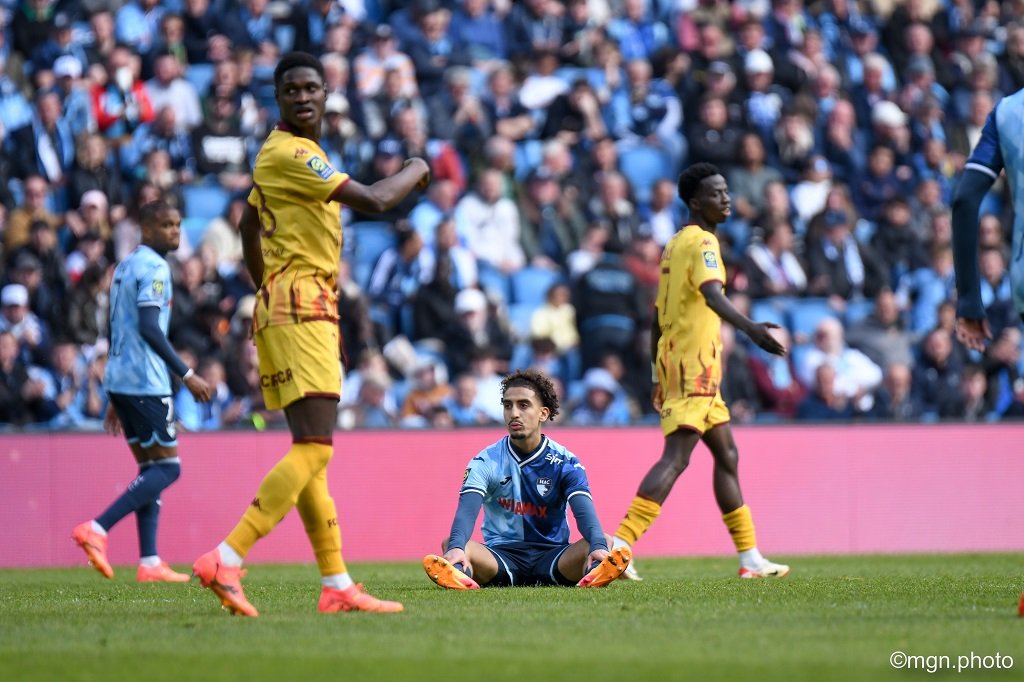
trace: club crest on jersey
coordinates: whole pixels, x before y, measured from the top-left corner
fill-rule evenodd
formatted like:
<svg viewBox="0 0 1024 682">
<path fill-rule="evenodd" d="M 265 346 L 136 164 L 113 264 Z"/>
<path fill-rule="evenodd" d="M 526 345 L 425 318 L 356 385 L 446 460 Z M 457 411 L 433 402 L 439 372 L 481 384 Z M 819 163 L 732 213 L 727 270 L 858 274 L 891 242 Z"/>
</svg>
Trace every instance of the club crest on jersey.
<svg viewBox="0 0 1024 682">
<path fill-rule="evenodd" d="M 536 482 L 536 488 L 541 495 L 542 496 L 546 496 L 550 492 L 552 484 L 551 479 L 546 477 L 541 477 Z"/>
<path fill-rule="evenodd" d="M 715 252 L 709 250 L 707 251 L 703 251 L 703 256 L 704 262 L 706 267 L 716 269 L 718 268 L 717 256 Z"/>
<path fill-rule="evenodd" d="M 333 168 L 324 160 L 317 156 L 312 156 L 305 164 L 317 175 L 323 180 L 328 180 L 335 172 Z"/>
</svg>

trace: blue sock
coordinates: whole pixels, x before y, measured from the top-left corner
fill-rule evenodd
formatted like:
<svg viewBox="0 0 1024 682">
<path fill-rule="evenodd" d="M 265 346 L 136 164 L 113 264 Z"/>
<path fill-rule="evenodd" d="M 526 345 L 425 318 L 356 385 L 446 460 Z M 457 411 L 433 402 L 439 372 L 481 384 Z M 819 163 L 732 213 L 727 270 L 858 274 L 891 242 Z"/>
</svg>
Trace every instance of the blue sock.
<svg viewBox="0 0 1024 682">
<path fill-rule="evenodd" d="M 128 486 L 127 490 L 94 520 L 106 530 L 109 530 L 127 515 L 140 509 L 158 499 L 162 491 L 176 481 L 180 474 L 180 464 L 178 458 L 168 458 L 141 468 L 139 474 Z"/>
<path fill-rule="evenodd" d="M 161 502 L 158 498 L 144 505 L 136 510 L 136 516 L 140 553 L 140 557 L 147 557 L 158 556 L 157 547 L 157 531 Z"/>
</svg>

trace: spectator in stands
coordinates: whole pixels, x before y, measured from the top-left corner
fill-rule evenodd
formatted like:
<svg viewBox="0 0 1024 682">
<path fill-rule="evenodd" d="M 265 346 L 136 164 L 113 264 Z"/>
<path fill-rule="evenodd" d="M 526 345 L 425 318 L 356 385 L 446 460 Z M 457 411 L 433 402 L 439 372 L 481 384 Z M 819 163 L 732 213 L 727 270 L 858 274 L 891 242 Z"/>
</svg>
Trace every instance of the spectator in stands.
<svg viewBox="0 0 1024 682">
<path fill-rule="evenodd" d="M 966 118 L 950 124 L 947 137 L 949 150 L 954 160 L 954 165 L 960 169 L 979 139 L 985 123 L 995 104 L 990 94 L 986 92 L 976 92 L 971 96 L 969 110 Z"/>
<path fill-rule="evenodd" d="M 84 346 L 92 346 L 102 339 L 108 333 L 109 303 L 105 293 L 109 278 L 101 265 L 93 263 L 84 269 L 70 291 L 68 309 L 67 332 L 73 341 Z"/>
<path fill-rule="evenodd" d="M 600 179 L 598 195 L 591 198 L 586 207 L 587 217 L 590 223 L 600 222 L 610 227 L 609 238 L 605 246 L 606 250 L 619 254 L 623 253 L 635 234 L 640 222 L 636 209 L 628 195 L 629 187 L 624 177 L 618 173 L 608 173 Z"/>
<path fill-rule="evenodd" d="M 1011 300 L 1012 294 L 1011 280 L 1006 265 L 1006 256 L 1003 249 L 989 247 L 981 250 L 979 257 L 979 265 L 981 276 L 981 293 L 982 303 L 987 310 L 1002 302 Z"/>
<path fill-rule="evenodd" d="M 86 193 L 93 190 L 99 190 L 109 200 L 111 220 L 116 222 L 122 220 L 126 214 L 120 171 L 110 155 L 106 139 L 101 135 L 94 133 L 87 133 L 78 138 L 76 146 L 75 164 L 69 174 L 68 182 L 69 208 L 76 209 L 81 207 L 81 200 Z"/>
<path fill-rule="evenodd" d="M 743 220 L 752 225 L 764 208 L 764 189 L 769 182 L 783 180 L 781 173 L 775 168 L 765 164 L 766 154 L 764 143 L 757 134 L 748 132 L 739 138 L 738 155 L 738 162 L 728 173 L 728 182 L 732 204 L 733 217 Z M 691 144 L 691 157 L 696 153 Z"/>
<path fill-rule="evenodd" d="M 179 210 L 184 212 L 184 202 L 181 190 L 182 184 L 182 175 L 173 168 L 170 154 L 163 148 L 155 148 L 148 151 L 142 160 L 141 173 L 134 180 L 137 188 L 139 183 L 149 183 L 155 186 L 162 195 L 165 201 Z M 181 257 L 183 253 L 180 246 L 176 256 Z M 183 233 L 182 242 L 184 246 L 186 233 Z"/>
<path fill-rule="evenodd" d="M 484 374 L 495 373 L 497 362 L 508 362 L 512 353 L 512 340 L 508 329 L 503 326 L 492 309 L 484 293 L 478 289 L 464 289 L 455 296 L 455 311 L 458 316 L 458 323 L 448 330 L 445 352 L 446 361 L 450 371 L 457 375 L 479 362 L 487 371 L 472 369 L 480 381 L 491 379 Z M 493 404 L 488 414 L 497 414 Z"/>
<path fill-rule="evenodd" d="M 579 246 L 585 227 L 585 218 L 577 207 L 577 192 L 571 185 L 561 189 L 553 172 L 546 166 L 541 165 L 527 179 L 526 190 L 521 197 L 519 214 L 521 221 L 520 239 L 525 257 L 531 264 L 542 267 L 557 268 L 564 264 L 569 254 Z"/>
<path fill-rule="evenodd" d="M 874 255 L 861 247 L 851 232 L 850 218 L 845 211 L 827 210 L 820 219 L 820 233 L 817 227 L 808 235 L 807 256 L 808 293 L 817 296 L 835 296 L 847 300 L 856 295 L 872 296 L 881 284 Z"/>
<path fill-rule="evenodd" d="M 412 386 L 405 399 L 400 412 L 400 425 L 406 427 L 424 427 L 429 425 L 434 408 L 445 403 L 451 397 L 452 389 L 447 382 L 444 370 L 431 360 L 420 360 L 414 368 L 411 376 Z"/>
<path fill-rule="evenodd" d="M 50 421 L 52 427 L 65 428 L 74 425 L 74 419 L 70 409 L 84 379 L 85 361 L 76 343 L 65 340 L 55 342 L 53 349 L 51 366 L 45 379 L 46 386 L 45 395 L 52 401 L 58 413 Z"/>
<path fill-rule="evenodd" d="M 99 430 L 102 426 L 108 406 L 108 395 L 104 389 L 103 382 L 109 345 L 105 338 L 94 345 L 88 355 L 85 373 L 85 379 L 78 393 L 71 409 L 76 416 L 77 424 L 80 428 Z"/>
<path fill-rule="evenodd" d="M 562 14 L 565 8 L 553 0 L 525 0 L 525 2 L 514 4 L 506 20 L 507 43 L 509 55 L 516 61 L 522 61 L 542 51 L 555 51 L 562 45 L 563 33 Z"/>
<path fill-rule="evenodd" d="M 476 402 L 479 396 L 479 390 L 477 380 L 472 374 L 465 373 L 459 375 L 455 381 L 453 394 L 443 402 L 456 426 L 479 426 L 497 423 L 486 412 L 482 410 Z"/>
<path fill-rule="evenodd" d="M 688 150 L 687 140 L 680 132 L 682 125 L 682 111 L 680 102 L 673 91 L 664 82 L 652 80 L 653 72 L 649 62 L 642 59 L 632 59 L 626 66 L 626 80 L 623 89 L 613 94 L 610 109 L 613 131 L 620 141 L 620 148 L 641 145 L 653 146 L 664 151 L 670 159 L 672 169 L 680 168 L 687 158 Z"/>
<path fill-rule="evenodd" d="M 428 160 L 431 167 L 433 183 L 436 184 L 440 181 L 450 181 L 458 195 L 466 189 L 465 169 L 462 162 L 452 144 L 447 141 L 434 139 L 428 140 L 424 123 L 415 109 L 399 110 L 395 115 L 393 125 L 397 137 L 402 144 L 408 157 L 420 157 Z"/>
<path fill-rule="evenodd" d="M 747 96 L 744 105 L 744 115 L 748 123 L 766 142 L 772 138 L 774 128 L 790 98 L 788 91 L 774 83 L 774 65 L 771 56 L 763 50 L 754 50 L 747 53 L 744 59 L 744 70 Z"/>
<path fill-rule="evenodd" d="M 188 132 L 195 128 L 201 123 L 202 115 L 199 98 L 194 86 L 183 77 L 183 67 L 173 53 L 164 51 L 155 56 L 153 78 L 146 82 L 146 89 L 154 110 L 158 112 L 168 106 L 175 111 L 175 123 L 178 130 Z"/>
<path fill-rule="evenodd" d="M 62 107 L 61 119 L 65 122 L 76 140 L 82 135 L 94 131 L 96 127 L 90 96 L 81 79 L 84 67 L 78 58 L 68 55 L 58 57 L 53 66 L 53 72 L 56 82 L 52 89 L 60 99 Z"/>
<path fill-rule="evenodd" d="M 192 131 L 189 145 L 194 155 L 195 172 L 202 177 L 215 180 L 221 187 L 233 191 L 247 190 L 252 183 L 246 138 L 241 131 L 236 104 L 233 98 L 223 94 L 214 94 L 201 124 Z"/>
<path fill-rule="evenodd" d="M 909 422 L 921 419 L 923 412 L 923 407 L 921 403 L 912 393 L 912 373 L 910 365 L 902 363 L 896 363 L 886 366 L 882 385 L 874 392 L 874 405 L 866 415 L 870 418 L 879 420 Z"/>
<path fill-rule="evenodd" d="M 59 233 L 62 250 L 68 254 L 66 265 L 70 276 L 75 279 L 87 262 L 106 263 L 106 242 L 110 239 L 112 232 L 109 221 L 109 203 L 106 196 L 99 190 L 89 190 L 82 195 L 78 211 L 65 213 L 65 225 Z M 99 243 L 98 250 L 88 251 L 79 244 L 88 236 L 93 236 Z"/>
<path fill-rule="evenodd" d="M 713 163 L 732 172 L 741 144 L 742 130 L 730 123 L 725 101 L 714 95 L 707 94 L 701 101 L 697 121 L 691 125 L 688 137 L 689 151 L 689 159 L 690 163 L 703 162 Z"/>
<path fill-rule="evenodd" d="M 502 176 L 498 170 L 485 170 L 480 174 L 476 189 L 462 198 L 454 208 L 455 229 L 460 239 L 481 264 L 486 264 L 506 274 L 522 268 L 526 261 L 521 242 L 520 212 L 515 203 L 502 195 Z"/>
<path fill-rule="evenodd" d="M 682 203 L 677 200 L 675 183 L 666 177 L 655 182 L 652 192 L 647 221 L 650 227 L 654 240 L 662 249 L 684 223 L 682 215 Z"/>
<path fill-rule="evenodd" d="M 396 230 L 396 245 L 385 250 L 378 259 L 370 278 L 367 295 L 378 311 L 380 321 L 385 325 L 385 338 L 401 333 L 409 337 L 414 335 L 412 302 L 419 288 L 429 283 L 433 278 L 435 265 L 432 250 L 424 248 L 424 241 L 417 231 L 408 228 Z"/>
<path fill-rule="evenodd" d="M 632 356 L 640 316 L 647 313 L 643 308 L 634 276 L 626 269 L 620 254 L 605 252 L 589 270 L 580 275 L 575 285 L 573 299 L 576 308 L 581 336 L 588 341 L 581 349 L 584 367 L 593 366 L 597 359 L 609 352 L 619 352 L 628 357 Z"/>
<path fill-rule="evenodd" d="M 575 426 L 622 426 L 628 424 L 630 420 L 627 401 L 623 389 L 606 369 L 595 367 L 588 370 L 584 375 L 582 382 L 584 393 L 582 399 L 571 411 L 571 420 Z"/>
<path fill-rule="evenodd" d="M 548 109 L 540 136 L 543 140 L 556 137 L 566 144 L 571 146 L 592 144 L 595 140 L 602 139 L 608 135 L 600 103 L 593 88 L 585 78 L 579 78 L 573 82 L 569 91 L 556 97 Z"/>
<path fill-rule="evenodd" d="M 760 397 L 749 363 L 748 353 L 744 345 L 736 343 L 735 329 L 726 323 L 721 328 L 723 367 L 723 378 L 720 388 L 722 398 L 728 402 L 730 414 L 736 423 L 747 423 L 755 420 L 761 410 Z"/>
<path fill-rule="evenodd" d="M 999 66 L 999 89 L 1005 93 L 1012 93 L 1024 87 L 1024 24 L 1018 21 L 1011 24 L 1007 27 L 1005 48 L 1002 55 L 998 56 Z"/>
<path fill-rule="evenodd" d="M 797 378 L 792 356 L 777 356 L 757 348 L 753 348 L 748 358 L 749 372 L 757 390 L 759 403 L 762 407 L 762 414 L 769 413 L 784 419 L 791 419 L 795 417 L 800 403 L 806 395 L 806 391 Z M 773 330 L 773 335 L 787 348 L 792 348 L 790 336 L 785 327 Z"/>
<path fill-rule="evenodd" d="M 35 300 L 30 301 L 34 310 L 38 310 L 46 322 L 55 330 L 54 322 L 66 321 L 66 305 L 68 280 L 63 253 L 59 250 L 56 233 L 46 221 L 36 221 L 31 224 L 29 242 L 15 251 L 8 254 L 8 265 L 17 271 L 19 262 L 28 255 L 39 266 L 41 279 L 38 288 L 47 290 L 47 294 L 43 297 L 47 302 L 37 304 Z"/>
<path fill-rule="evenodd" d="M 416 33 L 409 43 L 404 46 L 413 62 L 420 92 L 426 101 L 441 92 L 444 76 L 449 67 L 469 65 L 470 61 L 465 46 L 454 42 L 448 34 L 451 16 L 447 9 L 437 8 L 422 15 L 419 20 Z"/>
<path fill-rule="evenodd" d="M 397 133 L 391 126 L 393 119 L 397 113 L 407 108 L 413 109 L 416 113 L 420 120 L 427 120 L 427 107 L 417 93 L 410 96 L 402 94 L 403 81 L 399 70 L 387 70 L 384 76 L 384 83 L 380 91 L 372 98 L 366 99 L 361 102 L 367 133 L 371 138 L 378 139 L 387 136 L 393 136 Z"/>
<path fill-rule="evenodd" d="M 88 61 L 87 67 L 93 65 L 105 63 L 118 42 L 115 33 L 114 17 L 111 10 L 101 6 L 90 14 L 88 18 L 89 29 L 87 41 L 85 45 Z"/>
<path fill-rule="evenodd" d="M 471 90 L 471 71 L 464 67 L 451 67 L 444 74 L 444 89 L 427 101 L 428 112 L 432 134 L 436 138 L 453 141 L 457 150 L 467 159 L 475 160 L 482 148 L 483 142 L 491 135 L 492 125 L 480 100 Z"/>
<path fill-rule="evenodd" d="M 13 16 L 10 23 L 13 50 L 18 53 L 24 58 L 30 57 L 37 46 L 41 45 L 47 40 L 53 29 L 55 15 L 54 11 L 56 3 L 54 0 L 31 0 L 26 2 L 20 2 L 14 7 Z"/>
<path fill-rule="evenodd" d="M 939 396 L 940 403 L 938 414 L 940 418 L 970 422 L 987 421 L 994 421 L 998 419 L 998 414 L 994 411 L 988 395 L 988 388 L 985 370 L 980 365 L 970 364 L 964 367 L 959 385 L 952 390 Z"/>
<path fill-rule="evenodd" d="M 233 395 L 226 382 L 226 375 L 224 365 L 215 357 L 208 356 L 200 360 L 198 364 L 198 374 L 209 383 L 214 392 L 211 401 L 198 404 L 201 412 L 200 430 L 220 430 L 236 424 L 245 411 L 247 406 L 244 401 L 237 398 Z"/>
<path fill-rule="evenodd" d="M 520 101 L 516 89 L 515 76 L 511 66 L 506 63 L 498 65 L 490 75 L 488 81 L 489 86 L 483 100 L 484 110 L 496 133 L 510 140 L 518 142 L 530 136 L 536 126 L 536 122 L 530 112 Z"/>
<path fill-rule="evenodd" d="M 424 239 L 428 241 L 436 225 L 452 207 L 447 204 L 454 201 L 454 192 L 450 182 L 444 180 L 434 181 L 428 190 L 427 199 L 421 203 L 422 207 L 418 213 L 414 212 L 419 197 L 416 192 L 411 192 L 391 210 L 380 214 L 363 214 L 356 212 L 354 216 L 356 220 L 382 221 L 392 223 L 404 218 L 408 217 Z M 397 139 L 387 137 L 377 142 L 367 173 L 367 181 L 372 183 L 397 173 L 403 165 L 405 149 Z"/>
<path fill-rule="evenodd" d="M 41 393 L 39 389 L 31 386 L 26 363 L 21 359 L 18 341 L 10 331 L 0 331 L 0 424 L 21 425 L 31 421 L 31 412 L 28 397 L 35 393 Z"/>
<path fill-rule="evenodd" d="M 384 88 L 385 78 L 388 73 L 394 73 L 398 86 L 398 96 L 408 99 L 418 96 L 416 77 L 413 62 L 407 54 L 398 50 L 396 41 L 391 27 L 385 23 L 375 27 L 369 46 L 356 57 L 353 64 L 356 94 L 362 100 L 371 100 L 377 97 Z"/>
<path fill-rule="evenodd" d="M 571 289 L 563 282 L 557 282 L 549 288 L 543 304 L 536 309 L 530 319 L 530 336 L 535 339 L 543 338 L 551 339 L 558 357 L 564 359 L 565 371 L 554 372 L 558 376 L 573 376 L 579 371 L 579 348 L 581 339 L 577 328 L 576 311 L 571 299 Z"/>
<path fill-rule="evenodd" d="M 910 335 L 905 328 L 897 298 L 889 288 L 883 288 L 875 297 L 874 310 L 863 320 L 851 326 L 847 331 L 846 337 L 850 346 L 862 352 L 873 362 L 880 367 L 889 367 L 893 365 L 904 365 L 909 367 L 913 364 L 912 341 Z"/>
<path fill-rule="evenodd" d="M 463 45 L 468 57 L 475 68 L 485 71 L 497 60 L 503 60 L 507 57 L 506 34 L 502 21 L 503 17 L 494 11 L 492 0 L 465 0 L 455 9 L 448 33 L 455 44 Z"/>
<path fill-rule="evenodd" d="M 50 356 L 50 332 L 46 325 L 29 307 L 29 291 L 23 284 L 13 283 L 5 285 L 0 292 L 0 331 L 12 334 L 18 344 L 19 357 L 26 366 L 33 364 L 47 366 Z"/>
<path fill-rule="evenodd" d="M 8 273 L 10 283 L 23 285 L 28 292 L 30 310 L 38 311 L 38 317 L 54 335 L 59 335 L 66 322 L 66 311 L 64 305 L 64 282 L 59 280 L 52 283 L 45 279 L 41 261 L 33 254 L 29 247 L 24 247 L 12 261 Z"/>
<path fill-rule="evenodd" d="M 986 400 L 996 414 L 1002 416 L 1013 403 L 1017 385 L 1022 379 L 1018 369 L 1021 358 L 1021 330 L 1016 326 L 1006 326 L 997 332 L 994 340 L 985 351 L 982 365 L 985 371 L 987 387 Z"/>
<path fill-rule="evenodd" d="M 941 304 L 954 298 L 955 284 L 954 280 L 952 248 L 948 244 L 933 244 L 929 250 L 930 263 L 906 274 L 900 278 L 896 292 L 899 305 L 909 311 L 909 331 L 916 338 L 924 335 L 938 324 L 938 312 Z"/>
<path fill-rule="evenodd" d="M 774 296 L 800 296 L 807 290 L 807 277 L 794 251 L 794 237 L 791 225 L 785 220 L 777 220 L 761 226 L 761 239 L 748 246 L 743 270 L 748 278 L 747 292 L 752 299 Z"/>
<path fill-rule="evenodd" d="M 297 4 L 292 8 L 291 21 L 294 31 L 293 50 L 307 52 L 318 56 L 324 53 L 327 34 L 331 28 L 341 25 L 351 24 L 355 22 L 342 5 L 334 0 L 311 0 L 307 3 Z"/>
<path fill-rule="evenodd" d="M 825 126 L 818 139 L 818 143 L 824 156 L 832 164 L 834 180 L 850 184 L 856 182 L 862 174 L 867 164 L 866 142 L 867 134 L 858 128 L 854 107 L 848 99 L 839 99 L 835 103 L 827 118 Z"/>
<path fill-rule="evenodd" d="M 212 219 L 207 226 L 198 247 L 210 249 L 216 260 L 218 270 L 222 276 L 227 276 L 237 271 L 242 261 L 242 245 L 238 227 L 241 216 L 248 202 L 244 195 L 236 195 L 229 201 L 223 216 Z"/>
<path fill-rule="evenodd" d="M 106 75 L 108 80 L 104 83 L 94 83 L 91 93 L 95 118 L 100 132 L 113 140 L 119 140 L 134 133 L 140 125 L 152 122 L 156 116 L 144 83 L 138 79 L 138 58 L 126 46 L 117 46 L 111 52 L 106 61 Z"/>
<path fill-rule="evenodd" d="M 180 182 L 187 183 L 194 177 L 196 160 L 193 151 L 191 136 L 177 126 L 175 110 L 168 106 L 158 111 L 155 119 L 152 123 L 139 126 L 135 131 L 130 141 L 120 147 L 121 167 L 130 173 L 140 167 L 140 162 L 153 151 L 160 150 L 167 153 L 171 169 L 175 172 Z M 137 179 L 137 174 L 131 179 Z"/>
<path fill-rule="evenodd" d="M 865 411 L 871 407 L 871 393 L 882 381 L 882 369 L 862 352 L 848 346 L 844 338 L 844 332 L 841 322 L 834 318 L 828 317 L 821 321 L 816 328 L 812 347 L 807 352 L 797 366 L 800 378 L 808 385 L 813 385 L 816 380 L 816 369 L 826 363 L 835 371 L 834 384 L 835 392 L 851 400 L 858 411 Z"/>
<path fill-rule="evenodd" d="M 934 416 L 940 413 L 943 397 L 958 394 L 961 381 L 960 375 L 962 364 L 953 352 L 953 338 L 947 330 L 936 328 L 927 335 L 922 342 L 919 357 L 913 368 L 912 393 L 923 405 L 924 413 Z"/>
<path fill-rule="evenodd" d="M 873 120 L 872 113 L 876 106 L 890 100 L 893 94 L 890 87 L 887 83 L 887 73 L 891 67 L 883 56 L 877 53 L 865 54 L 862 60 L 863 72 L 863 80 L 854 84 L 851 90 L 851 100 L 855 108 L 857 121 L 862 130 L 868 131 Z M 893 114 L 900 110 L 897 106 Z M 883 107 L 884 111 L 892 107 Z M 896 121 L 894 115 L 892 123 Z"/>
<path fill-rule="evenodd" d="M 855 414 L 853 404 L 849 396 L 837 390 L 836 386 L 837 376 L 836 370 L 828 363 L 823 363 L 814 370 L 812 389 L 809 395 L 801 401 L 796 415 L 799 420 L 816 421 L 851 420 Z"/>
<path fill-rule="evenodd" d="M 623 4 L 623 15 L 609 22 L 608 27 L 609 36 L 618 43 L 624 59 L 628 61 L 636 59 L 648 60 L 662 47 L 668 44 L 669 38 L 668 29 L 662 22 L 652 18 L 648 0 L 625 0 Z"/>
<path fill-rule="evenodd" d="M 73 135 L 70 127 L 61 117 L 61 102 L 59 97 L 54 91 L 40 93 L 36 101 L 37 118 L 28 125 L 11 132 L 11 143 L 16 151 L 15 164 L 19 176 L 40 175 L 52 184 L 59 186 L 65 181 L 74 161 L 75 155 L 75 147 Z"/>
<path fill-rule="evenodd" d="M 132 46 L 139 54 L 145 54 L 149 52 L 158 39 L 160 21 L 165 11 L 157 0 L 128 0 L 116 13 L 116 36 L 119 42 Z"/>
<path fill-rule="evenodd" d="M 825 209 L 828 196 L 832 188 L 833 183 L 831 166 L 824 157 L 816 154 L 807 156 L 802 162 L 803 169 L 800 180 L 796 182 L 791 191 L 791 203 L 795 208 L 799 219 L 806 222 Z M 792 120 L 787 116 L 783 120 Z"/>
<path fill-rule="evenodd" d="M 928 257 L 924 246 L 913 232 L 910 222 L 911 215 L 909 205 L 905 197 L 901 195 L 895 195 L 886 201 L 881 211 L 872 243 L 872 249 L 879 257 L 885 268 L 884 275 L 888 284 L 893 287 L 903 275 L 928 265 Z"/>
</svg>

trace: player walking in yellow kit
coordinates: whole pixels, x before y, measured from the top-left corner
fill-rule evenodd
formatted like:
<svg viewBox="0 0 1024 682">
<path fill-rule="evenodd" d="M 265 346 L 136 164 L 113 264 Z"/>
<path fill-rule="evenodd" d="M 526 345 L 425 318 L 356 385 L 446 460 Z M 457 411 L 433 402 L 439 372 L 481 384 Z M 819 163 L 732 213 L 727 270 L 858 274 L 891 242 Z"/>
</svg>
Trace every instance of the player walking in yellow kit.
<svg viewBox="0 0 1024 682">
<path fill-rule="evenodd" d="M 268 137 L 256 159 L 253 188 L 240 224 L 246 266 L 259 288 L 253 323 L 259 359 L 260 377 L 267 408 L 283 408 L 292 436 L 292 447 L 264 478 L 245 513 L 226 539 L 216 548 L 197 559 L 192 570 L 230 612 L 250 616 L 259 615 L 242 593 L 240 563 L 257 540 L 269 533 L 293 507 L 297 506 L 323 578 L 318 608 L 322 612 L 357 610 L 383 612 L 402 611 L 401 603 L 380 600 L 363 592 L 350 578 L 342 557 L 340 532 L 334 503 L 327 489 L 327 465 L 333 454 L 332 439 L 341 385 L 336 283 L 342 236 L 339 214 L 341 202 L 366 213 L 378 213 L 394 207 L 415 187 L 429 183 L 429 166 L 421 159 L 409 159 L 399 173 L 366 187 L 331 166 L 318 143 L 327 94 L 322 66 L 316 58 L 303 52 L 284 55 L 275 69 L 275 94 L 282 121 Z"/>
<path fill-rule="evenodd" d="M 661 459 L 648 471 L 615 536 L 613 546 L 633 545 L 654 522 L 674 484 L 685 469 L 698 440 L 703 440 L 714 457 L 713 485 L 715 497 L 740 557 L 740 578 L 784 577 L 790 567 L 770 562 L 758 553 L 750 510 L 743 502 L 738 476 L 738 452 L 729 425 L 730 413 L 720 394 L 722 367 L 721 319 L 747 334 L 760 347 L 779 356 L 787 351 L 768 331 L 779 325 L 754 322 L 738 311 L 722 292 L 726 278 L 715 229 L 731 213 L 730 199 L 725 179 L 715 165 L 699 162 L 683 172 L 678 181 L 678 194 L 690 210 L 692 222 L 680 230 L 666 245 L 661 262 L 661 272 L 651 341 L 655 387 L 652 399 L 656 409 L 660 410 L 665 443 Z M 640 579 L 635 573 L 626 577 Z"/>
</svg>

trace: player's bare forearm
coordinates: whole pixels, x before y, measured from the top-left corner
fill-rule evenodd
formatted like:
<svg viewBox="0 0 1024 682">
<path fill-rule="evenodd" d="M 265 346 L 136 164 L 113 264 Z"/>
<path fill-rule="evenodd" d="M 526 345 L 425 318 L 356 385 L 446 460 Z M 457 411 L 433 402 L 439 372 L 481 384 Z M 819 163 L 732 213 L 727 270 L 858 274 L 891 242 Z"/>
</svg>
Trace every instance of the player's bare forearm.
<svg viewBox="0 0 1024 682">
<path fill-rule="evenodd" d="M 382 213 L 389 210 L 398 204 L 416 187 L 426 187 L 430 177 L 430 170 L 425 160 L 415 158 L 407 161 L 401 170 L 394 175 L 370 185 L 365 185 L 351 179 L 338 188 L 331 198 L 341 202 L 361 212 L 370 213 Z"/>
<path fill-rule="evenodd" d="M 242 243 L 244 263 L 256 287 L 262 286 L 264 269 L 261 242 L 261 231 L 258 211 L 252 206 L 248 204 L 239 222 L 239 229 Z"/>
<path fill-rule="evenodd" d="M 717 281 L 709 281 L 700 286 L 700 290 L 708 306 L 724 321 L 728 323 L 738 330 L 749 335 L 754 322 L 738 311 L 725 295 L 721 283 Z"/>
</svg>

